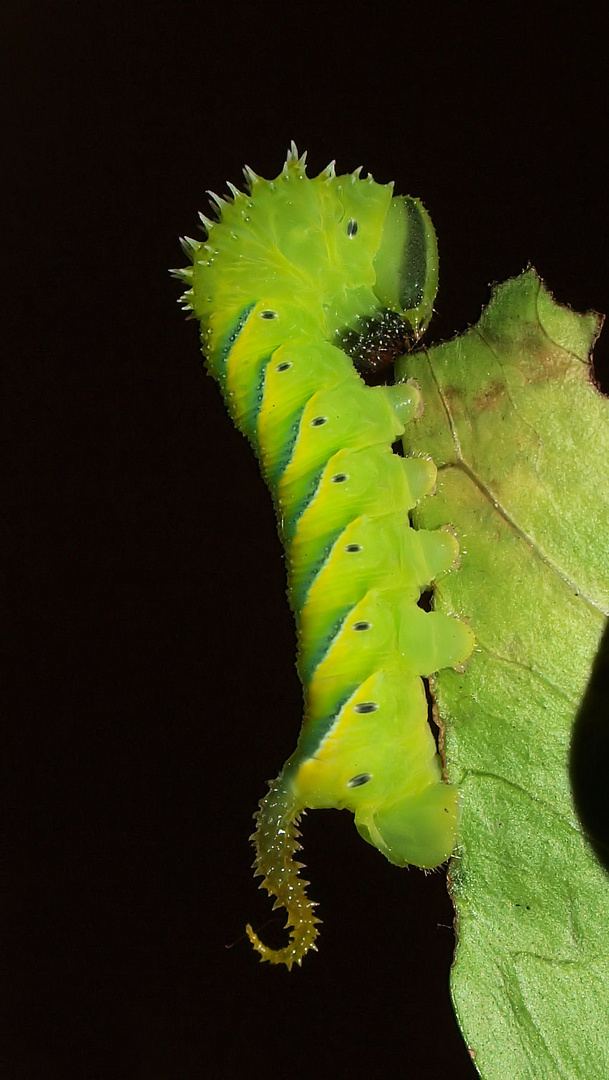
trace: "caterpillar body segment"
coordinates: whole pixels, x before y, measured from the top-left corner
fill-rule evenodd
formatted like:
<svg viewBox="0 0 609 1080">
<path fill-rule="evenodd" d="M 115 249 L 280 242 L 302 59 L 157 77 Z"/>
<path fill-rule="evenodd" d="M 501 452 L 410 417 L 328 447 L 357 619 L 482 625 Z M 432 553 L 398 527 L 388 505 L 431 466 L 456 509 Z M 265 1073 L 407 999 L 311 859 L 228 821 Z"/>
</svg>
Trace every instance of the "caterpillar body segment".
<svg viewBox="0 0 609 1080">
<path fill-rule="evenodd" d="M 297 819 L 306 808 L 337 807 L 352 811 L 359 833 L 397 865 L 437 866 L 453 852 L 458 816 L 457 790 L 445 782 L 431 729 L 422 679 L 441 668 L 461 664 L 473 649 L 473 633 L 459 618 L 421 609 L 417 602 L 437 577 L 454 566 L 459 546 L 450 531 L 413 530 L 408 512 L 435 486 L 436 469 L 431 459 L 400 457 L 391 449 L 423 407 L 415 385 L 371 385 L 424 330 L 431 316 L 437 284 L 437 249 L 430 217 L 417 199 L 393 196 L 393 188 L 353 174 L 337 176 L 332 166 L 313 179 L 293 148 L 278 178 L 269 182 L 248 171 L 249 194 L 232 189 L 232 200 L 222 204 L 218 223 L 205 219 L 209 237 L 190 251 L 194 265 L 178 273 L 191 286 L 182 298 L 198 319 L 208 368 L 219 384 L 234 422 L 252 443 L 275 504 L 288 570 L 288 591 L 298 633 L 298 669 L 304 692 L 304 721 L 296 749 L 260 806 L 254 838 L 257 870 L 267 888 L 287 910 L 291 942 L 282 950 L 271 950 L 248 928 L 251 940 L 264 959 L 292 967 L 314 944 L 318 922 L 299 875 Z"/>
</svg>

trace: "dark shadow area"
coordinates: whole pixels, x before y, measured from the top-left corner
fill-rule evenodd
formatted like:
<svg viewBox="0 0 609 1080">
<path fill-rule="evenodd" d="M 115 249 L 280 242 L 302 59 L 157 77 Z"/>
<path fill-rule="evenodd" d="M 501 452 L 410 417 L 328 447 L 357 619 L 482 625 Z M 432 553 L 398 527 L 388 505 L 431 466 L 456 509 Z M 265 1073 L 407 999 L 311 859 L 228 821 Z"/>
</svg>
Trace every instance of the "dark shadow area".
<svg viewBox="0 0 609 1080">
<path fill-rule="evenodd" d="M 588 685 L 575 721 L 570 754 L 570 776 L 574 800 L 577 812 L 597 855 L 605 868 L 609 871 L 609 785 L 607 781 L 607 773 L 609 758 L 609 622 L 602 638 Z"/>
</svg>

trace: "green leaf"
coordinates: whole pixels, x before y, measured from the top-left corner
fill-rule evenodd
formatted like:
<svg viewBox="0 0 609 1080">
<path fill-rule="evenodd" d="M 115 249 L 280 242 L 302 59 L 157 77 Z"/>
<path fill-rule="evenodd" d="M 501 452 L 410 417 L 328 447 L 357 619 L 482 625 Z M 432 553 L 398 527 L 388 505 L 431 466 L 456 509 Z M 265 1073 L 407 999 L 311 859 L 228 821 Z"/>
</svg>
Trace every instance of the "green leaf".
<svg viewBox="0 0 609 1080">
<path fill-rule="evenodd" d="M 448 775 L 462 792 L 462 821 L 449 881 L 457 913 L 458 945 L 452 980 L 453 999 L 461 1028 L 484 1080 L 597 1080 L 609 1078 L 609 878 L 598 862 L 575 814 L 569 783 L 570 732 L 609 611 L 609 403 L 592 384 L 588 354 L 601 325 L 598 315 L 579 315 L 556 304 L 533 269 L 497 288 L 479 323 L 455 341 L 409 356 L 398 375 L 417 379 L 423 392 L 426 413 L 408 430 L 407 452 L 432 454 L 439 468 L 437 494 L 421 503 L 416 523 L 424 528 L 452 525 L 461 544 L 461 565 L 436 583 L 434 607 L 466 618 L 476 634 L 477 646 L 463 672 L 445 671 L 434 680 L 433 689 L 443 724 Z"/>
</svg>

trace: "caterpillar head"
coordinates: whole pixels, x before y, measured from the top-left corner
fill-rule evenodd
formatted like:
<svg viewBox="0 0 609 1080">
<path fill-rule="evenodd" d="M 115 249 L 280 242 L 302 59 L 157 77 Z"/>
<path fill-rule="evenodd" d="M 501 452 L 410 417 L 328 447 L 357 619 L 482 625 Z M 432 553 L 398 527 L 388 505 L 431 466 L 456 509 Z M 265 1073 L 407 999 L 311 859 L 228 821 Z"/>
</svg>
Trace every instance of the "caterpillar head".
<svg viewBox="0 0 609 1080">
<path fill-rule="evenodd" d="M 425 329 L 431 317 L 438 284 L 438 256 L 435 232 L 429 215 L 419 200 L 408 196 L 392 197 L 383 226 L 380 245 L 373 264 L 376 273 L 375 294 L 383 307 L 402 315 L 411 329 L 412 335 L 418 339 Z"/>
<path fill-rule="evenodd" d="M 193 265 L 175 273 L 190 286 L 182 298 L 185 306 L 201 320 L 204 347 L 212 373 L 217 376 L 225 334 L 248 302 L 260 300 L 302 329 L 306 326 L 342 347 L 362 376 L 385 375 L 395 359 L 421 336 L 431 316 L 438 283 L 438 261 L 436 237 L 429 215 L 418 198 L 393 196 L 393 184 L 378 185 L 370 176 L 362 178 L 359 169 L 352 174 L 336 175 L 333 163 L 314 178 L 306 176 L 305 155 L 299 158 L 294 146 L 279 176 L 270 181 L 245 170 L 250 191 L 244 194 L 230 185 L 230 198 L 212 197 L 219 222 L 202 216 L 208 239 L 199 242 L 185 238 L 183 246 Z"/>
<path fill-rule="evenodd" d="M 372 289 L 380 307 L 373 315 L 359 320 L 356 329 L 348 329 L 340 338 L 341 347 L 349 354 L 357 370 L 368 383 L 383 381 L 398 356 L 405 354 L 413 341 L 418 341 L 430 320 L 438 285 L 438 257 L 436 237 L 431 220 L 420 200 L 409 197 L 392 197 L 383 222 L 379 246 L 373 264 L 376 279 Z"/>
</svg>

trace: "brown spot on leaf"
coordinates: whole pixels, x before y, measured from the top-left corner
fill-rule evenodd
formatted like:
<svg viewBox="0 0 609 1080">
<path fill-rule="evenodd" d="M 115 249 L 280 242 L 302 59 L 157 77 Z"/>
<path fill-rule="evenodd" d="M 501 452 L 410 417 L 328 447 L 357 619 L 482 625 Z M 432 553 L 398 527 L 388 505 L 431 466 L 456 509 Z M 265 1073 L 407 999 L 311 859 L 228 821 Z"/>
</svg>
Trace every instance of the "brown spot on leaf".
<svg viewBox="0 0 609 1080">
<path fill-rule="evenodd" d="M 474 401 L 474 408 L 475 412 L 491 411 L 499 400 L 505 396 L 506 392 L 505 383 L 496 381 L 491 384 L 482 391 Z"/>
</svg>

